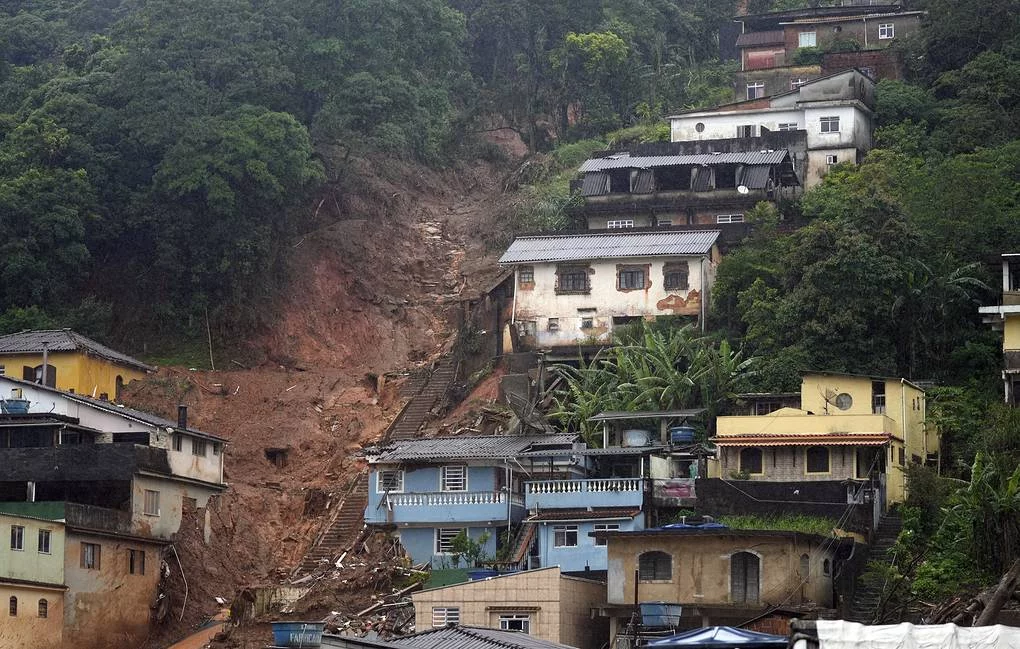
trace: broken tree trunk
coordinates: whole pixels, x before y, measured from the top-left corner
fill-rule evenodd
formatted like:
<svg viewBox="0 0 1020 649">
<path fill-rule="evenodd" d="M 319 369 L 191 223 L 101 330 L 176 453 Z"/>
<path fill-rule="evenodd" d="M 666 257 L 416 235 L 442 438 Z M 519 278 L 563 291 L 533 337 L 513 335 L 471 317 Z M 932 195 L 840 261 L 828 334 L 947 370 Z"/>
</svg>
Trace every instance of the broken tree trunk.
<svg viewBox="0 0 1020 649">
<path fill-rule="evenodd" d="M 983 626 L 991 624 L 995 619 L 1002 608 L 1020 584 L 1020 559 L 1016 559 L 1008 572 L 1004 575 L 993 591 L 985 598 L 985 606 L 981 613 L 975 621 L 974 626 Z"/>
</svg>

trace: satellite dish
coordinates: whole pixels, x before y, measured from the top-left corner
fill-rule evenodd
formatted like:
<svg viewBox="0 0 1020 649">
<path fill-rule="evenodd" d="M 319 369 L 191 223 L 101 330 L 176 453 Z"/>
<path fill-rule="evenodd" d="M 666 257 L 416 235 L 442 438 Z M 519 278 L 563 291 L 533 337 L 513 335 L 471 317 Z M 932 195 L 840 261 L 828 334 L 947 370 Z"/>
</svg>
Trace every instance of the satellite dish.
<svg viewBox="0 0 1020 649">
<path fill-rule="evenodd" d="M 739 185 L 737 188 L 738 193 L 743 195 L 749 193 L 749 189 L 744 185 Z"/>
</svg>

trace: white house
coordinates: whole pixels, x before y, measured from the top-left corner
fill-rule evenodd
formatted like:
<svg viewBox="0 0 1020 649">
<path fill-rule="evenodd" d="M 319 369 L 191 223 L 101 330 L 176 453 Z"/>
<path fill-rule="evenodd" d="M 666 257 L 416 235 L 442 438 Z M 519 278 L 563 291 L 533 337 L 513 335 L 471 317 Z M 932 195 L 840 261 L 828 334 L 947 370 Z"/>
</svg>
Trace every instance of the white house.
<svg viewBox="0 0 1020 649">
<path fill-rule="evenodd" d="M 857 163 L 871 147 L 874 124 L 874 81 L 860 70 L 852 69 L 807 82 L 792 91 L 769 97 L 723 105 L 709 110 L 688 112 L 669 117 L 672 142 L 686 142 L 735 138 L 754 138 L 771 131 L 805 131 L 807 145 L 806 160 L 795 159 L 794 163 L 804 186 L 808 188 L 818 184 L 831 166 L 846 162 Z"/>
<path fill-rule="evenodd" d="M 500 265 L 514 268 L 514 291 L 511 318 L 525 347 L 545 348 L 610 343 L 614 328 L 637 320 L 669 315 L 692 316 L 703 324 L 707 306 L 707 297 L 719 258 L 715 244 L 720 234 L 719 230 L 598 232 L 518 237 L 499 260 Z"/>
</svg>

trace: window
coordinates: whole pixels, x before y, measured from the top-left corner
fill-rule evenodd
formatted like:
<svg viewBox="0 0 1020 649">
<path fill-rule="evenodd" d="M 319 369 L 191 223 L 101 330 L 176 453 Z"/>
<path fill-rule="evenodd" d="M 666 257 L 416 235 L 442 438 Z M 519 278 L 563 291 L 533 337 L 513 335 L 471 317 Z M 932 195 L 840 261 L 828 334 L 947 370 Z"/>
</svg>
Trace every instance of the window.
<svg viewBox="0 0 1020 649">
<path fill-rule="evenodd" d="M 618 531 L 620 528 L 619 524 L 594 524 L 594 532 Z M 603 538 L 596 538 L 594 542 L 594 546 L 607 546 L 607 539 Z"/>
<path fill-rule="evenodd" d="M 878 36 L 880 40 L 885 39 L 893 39 L 895 36 L 895 23 L 880 23 L 878 27 Z"/>
<path fill-rule="evenodd" d="M 5 368 L 5 366 L 4 365 L 0 365 L 0 376 L 2 376 L 6 375 Z"/>
<path fill-rule="evenodd" d="M 47 618 L 48 614 L 48 601 L 45 599 L 40 599 L 38 603 L 38 618 Z"/>
<path fill-rule="evenodd" d="M 808 554 L 802 554 L 800 558 L 800 575 L 802 579 L 806 580 L 809 578 L 810 562 L 810 558 Z"/>
<path fill-rule="evenodd" d="M 730 591 L 732 603 L 742 604 L 747 603 L 757 603 L 759 599 L 760 567 L 760 558 L 754 554 L 749 552 L 739 552 L 731 556 L 731 582 Z"/>
<path fill-rule="evenodd" d="M 179 452 L 183 450 L 183 435 L 178 433 L 173 435 L 173 450 Z"/>
<path fill-rule="evenodd" d="M 793 131 L 798 130 L 798 125 L 795 123 L 779 123 L 777 126 L 777 130 L 782 131 Z"/>
<path fill-rule="evenodd" d="M 206 440 L 202 439 L 194 438 L 192 440 L 192 451 L 193 455 L 205 457 L 206 453 Z"/>
<path fill-rule="evenodd" d="M 810 447 L 805 450 L 805 467 L 807 473 L 828 473 L 830 469 L 830 456 L 828 447 L 817 446 L 815 447 Z"/>
<path fill-rule="evenodd" d="M 533 285 L 535 281 L 534 270 L 534 266 L 520 266 L 518 269 L 518 285 L 522 287 Z"/>
<path fill-rule="evenodd" d="M 646 288 L 646 284 L 645 280 L 646 276 L 644 267 L 630 266 L 620 266 L 618 269 L 618 280 L 617 289 L 622 291 L 629 290 L 642 290 Z"/>
<path fill-rule="evenodd" d="M 752 138 L 756 136 L 756 125 L 740 125 L 736 127 L 737 133 L 736 137 L 741 138 Z"/>
<path fill-rule="evenodd" d="M 835 166 L 838 162 L 838 156 L 834 154 L 829 154 L 831 155 L 826 155 L 826 164 L 829 166 Z"/>
<path fill-rule="evenodd" d="M 554 537 L 554 547 L 577 547 L 578 543 L 578 525 L 558 525 L 553 527 Z"/>
<path fill-rule="evenodd" d="M 51 540 L 51 530 L 39 530 L 37 548 L 39 553 L 44 554 L 50 554 Z"/>
<path fill-rule="evenodd" d="M 17 551 L 24 551 L 24 533 L 25 529 L 23 526 L 11 525 L 10 544 L 11 549 Z"/>
<path fill-rule="evenodd" d="M 18 604 L 17 597 L 11 596 L 9 600 L 9 615 L 12 617 L 16 617 L 17 615 Z"/>
<path fill-rule="evenodd" d="M 83 542 L 81 545 L 81 562 L 80 567 L 86 569 L 99 570 L 101 561 L 101 546 L 97 544 Z"/>
<path fill-rule="evenodd" d="M 559 318 L 547 318 L 547 331 L 557 331 L 560 329 L 559 322 Z"/>
<path fill-rule="evenodd" d="M 791 78 L 790 83 L 790 89 L 795 90 L 809 81 L 809 79 L 800 77 L 794 77 L 796 78 Z"/>
<path fill-rule="evenodd" d="M 534 337 L 537 333 L 537 321 L 517 321 L 518 334 L 523 337 Z"/>
<path fill-rule="evenodd" d="M 222 444 L 215 441 L 212 445 L 213 455 L 216 456 L 220 455 L 222 451 Z"/>
<path fill-rule="evenodd" d="M 449 554 L 453 552 L 452 543 L 454 538 L 464 530 L 461 528 L 440 528 L 436 530 L 436 537 L 435 550 L 436 554 Z"/>
<path fill-rule="evenodd" d="M 589 317 L 582 317 L 581 322 L 580 329 L 589 329 L 593 328 L 593 318 Z"/>
<path fill-rule="evenodd" d="M 672 579 L 672 555 L 659 551 L 651 551 L 640 554 L 638 560 L 639 576 L 639 580 L 643 582 L 648 581 L 668 581 Z"/>
<path fill-rule="evenodd" d="M 763 474 L 763 469 L 762 450 L 759 448 L 745 448 L 741 449 L 739 457 L 740 461 L 740 470 L 749 474 Z"/>
<path fill-rule="evenodd" d="M 631 219 L 620 219 L 616 220 L 607 220 L 607 229 L 615 229 L 630 228 L 634 227 L 634 221 Z"/>
<path fill-rule="evenodd" d="M 814 47 L 817 45 L 816 32 L 812 31 L 799 32 L 798 45 L 800 47 Z"/>
<path fill-rule="evenodd" d="M 886 408 L 885 381 L 872 381 L 872 406 L 873 414 L 885 414 Z"/>
<path fill-rule="evenodd" d="M 820 133 L 838 133 L 840 129 L 840 120 L 839 116 L 826 116 L 820 118 Z"/>
<path fill-rule="evenodd" d="M 744 214 L 723 214 L 721 215 L 717 215 L 717 224 L 744 223 Z"/>
<path fill-rule="evenodd" d="M 839 410 L 849 410 L 853 405 L 853 397 L 848 393 L 842 393 L 835 395 L 834 404 Z"/>
<path fill-rule="evenodd" d="M 905 466 L 905 450 L 903 446 L 898 449 L 898 464 L 901 466 Z"/>
<path fill-rule="evenodd" d="M 705 124 L 703 122 L 699 122 L 695 124 L 695 128 L 696 132 L 700 133 L 704 132 L 705 128 Z"/>
<path fill-rule="evenodd" d="M 754 81 L 746 84 L 746 98 L 750 100 L 759 98 L 765 96 L 765 85 L 763 81 Z"/>
<path fill-rule="evenodd" d="M 589 273 L 587 267 L 571 266 L 557 267 L 557 280 L 556 293 L 586 293 L 590 291 L 589 282 Z"/>
<path fill-rule="evenodd" d="M 441 473 L 441 491 L 467 491 L 468 487 L 467 482 L 467 467 L 462 465 L 457 465 L 453 466 L 443 466 Z"/>
<path fill-rule="evenodd" d="M 501 614 L 499 617 L 499 630 L 505 630 L 520 631 L 526 633 L 530 633 L 530 614 Z"/>
<path fill-rule="evenodd" d="M 672 219 L 668 218 L 657 218 L 656 222 L 658 226 L 672 226 Z"/>
<path fill-rule="evenodd" d="M 145 554 L 144 550 L 129 549 L 129 573 L 132 574 L 145 575 Z"/>
<path fill-rule="evenodd" d="M 403 493 L 404 472 L 401 470 L 380 470 L 377 474 L 377 493 Z"/>
<path fill-rule="evenodd" d="M 829 559 L 825 559 L 823 562 L 823 574 L 827 576 L 831 575 L 831 563 Z"/>
<path fill-rule="evenodd" d="M 143 512 L 145 515 L 156 516 L 160 516 L 160 495 L 159 491 L 149 490 L 144 490 L 144 499 Z"/>
<path fill-rule="evenodd" d="M 676 263 L 666 263 L 663 267 L 663 287 L 667 290 L 687 290 L 689 287 L 689 266 L 687 262 L 678 262 Z"/>
<path fill-rule="evenodd" d="M 432 627 L 439 628 L 451 625 L 457 625 L 460 621 L 460 612 L 458 607 L 433 607 L 432 612 Z"/>
</svg>

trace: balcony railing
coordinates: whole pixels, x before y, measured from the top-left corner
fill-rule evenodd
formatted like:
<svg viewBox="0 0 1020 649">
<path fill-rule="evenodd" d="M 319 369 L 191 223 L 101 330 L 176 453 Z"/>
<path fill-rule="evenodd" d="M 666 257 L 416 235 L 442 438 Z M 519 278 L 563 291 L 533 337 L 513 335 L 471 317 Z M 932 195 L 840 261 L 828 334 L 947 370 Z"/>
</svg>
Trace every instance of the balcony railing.
<svg viewBox="0 0 1020 649">
<path fill-rule="evenodd" d="M 526 506 L 530 509 L 642 506 L 644 491 L 644 480 L 640 478 L 609 478 L 607 479 L 593 479 L 530 481 L 525 483 Z"/>
<path fill-rule="evenodd" d="M 390 505 L 394 507 L 415 507 L 507 504 L 507 492 L 437 492 L 394 494 L 388 496 Z M 511 506 L 523 506 L 524 502 L 522 497 L 518 494 L 509 494 Z"/>
<path fill-rule="evenodd" d="M 564 494 L 618 492 L 641 492 L 643 488 L 643 480 L 639 478 L 612 478 L 608 479 L 568 480 L 555 480 L 527 482 L 525 486 L 526 494 Z"/>
</svg>

